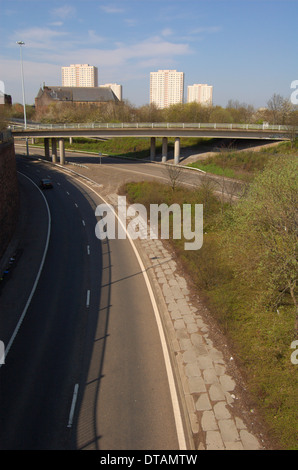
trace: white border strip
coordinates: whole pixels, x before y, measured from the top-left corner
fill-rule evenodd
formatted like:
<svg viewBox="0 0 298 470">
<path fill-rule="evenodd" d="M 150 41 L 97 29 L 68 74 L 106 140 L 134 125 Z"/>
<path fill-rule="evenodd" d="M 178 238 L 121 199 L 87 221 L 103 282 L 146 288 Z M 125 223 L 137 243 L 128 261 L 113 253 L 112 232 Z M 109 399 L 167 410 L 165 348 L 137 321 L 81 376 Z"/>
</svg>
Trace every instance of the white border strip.
<svg viewBox="0 0 298 470">
<path fill-rule="evenodd" d="M 44 195 L 40 189 L 33 181 L 33 180 L 24 174 L 18 171 L 18 173 L 22 175 L 30 181 L 40 192 L 45 202 L 47 210 L 48 216 L 48 228 L 45 248 L 40 266 L 32 289 L 26 304 L 19 320 L 12 335 L 8 344 L 5 349 L 5 355 L 6 357 L 13 343 L 22 323 L 24 319 L 31 301 L 36 289 L 43 267 L 47 252 L 48 248 L 51 230 L 51 216 L 49 207 L 46 199 Z M 2 364 L 0 364 L 1 369 Z"/>
<path fill-rule="evenodd" d="M 182 418 L 174 376 L 166 340 L 159 311 L 149 279 L 145 268 L 141 258 L 134 243 L 126 229 L 126 227 L 124 227 L 141 269 L 147 287 L 154 312 L 160 337 L 168 379 L 169 387 L 171 396 L 177 435 L 179 446 L 179 450 L 188 450 L 187 448 L 183 424 Z M 94 183 L 98 186 L 102 186 L 89 178 L 79 174 L 69 169 L 65 169 L 62 165 L 56 164 L 54 165 L 59 168 L 65 173 L 72 173 L 85 179 L 94 184 Z M 88 186 L 85 182 L 81 180 L 77 183 L 81 183 L 103 200 L 105 204 L 108 204 L 104 197 L 96 192 L 94 188 Z M 114 214 L 123 226 L 122 222 L 114 210 Z M 39 159 L 43 162 L 45 160 Z"/>
<path fill-rule="evenodd" d="M 175 381 L 168 349 L 160 315 L 153 291 L 144 265 L 136 247 L 126 228 L 118 216 L 113 208 L 112 209 L 115 215 L 127 234 L 129 240 L 137 259 L 147 287 L 157 323 L 159 333 L 165 362 L 173 408 L 177 435 L 180 450 L 187 450 L 187 448 L 184 430 L 178 396 L 175 384 Z M 84 185 L 96 194 L 99 198 L 103 200 L 105 204 L 109 204 L 106 200 L 92 188 L 82 181 L 79 182 Z"/>
<path fill-rule="evenodd" d="M 74 389 L 74 390 L 71 407 L 70 411 L 68 424 L 67 427 L 71 427 L 72 426 L 74 414 L 76 402 L 78 394 L 79 384 L 75 384 Z"/>
</svg>

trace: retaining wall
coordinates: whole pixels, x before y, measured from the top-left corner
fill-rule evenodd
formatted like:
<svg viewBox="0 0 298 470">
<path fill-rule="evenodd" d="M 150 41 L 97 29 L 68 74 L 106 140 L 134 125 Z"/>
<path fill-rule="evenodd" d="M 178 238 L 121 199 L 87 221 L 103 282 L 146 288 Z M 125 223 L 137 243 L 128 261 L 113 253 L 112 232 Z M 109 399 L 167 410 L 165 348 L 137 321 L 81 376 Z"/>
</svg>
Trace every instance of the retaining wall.
<svg viewBox="0 0 298 470">
<path fill-rule="evenodd" d="M 17 224 L 19 211 L 19 193 L 17 175 L 15 153 L 13 140 L 9 140 L 8 142 L 0 143 L 0 261 L 11 239 Z"/>
</svg>

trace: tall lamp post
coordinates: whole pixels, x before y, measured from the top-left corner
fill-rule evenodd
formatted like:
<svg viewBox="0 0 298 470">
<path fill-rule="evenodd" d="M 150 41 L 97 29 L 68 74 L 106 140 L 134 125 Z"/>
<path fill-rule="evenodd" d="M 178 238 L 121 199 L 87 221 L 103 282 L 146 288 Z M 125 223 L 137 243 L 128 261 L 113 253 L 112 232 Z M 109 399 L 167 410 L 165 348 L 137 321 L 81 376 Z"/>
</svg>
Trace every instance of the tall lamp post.
<svg viewBox="0 0 298 470">
<path fill-rule="evenodd" d="M 20 55 L 21 69 L 22 89 L 23 102 L 24 118 L 24 128 L 26 131 L 27 127 L 26 109 L 25 98 L 25 93 L 24 80 L 23 65 L 22 50 L 22 46 L 26 44 L 22 41 L 17 41 L 17 43 L 20 47 Z M 28 138 L 26 136 L 26 146 L 27 156 L 29 156 Z"/>
</svg>

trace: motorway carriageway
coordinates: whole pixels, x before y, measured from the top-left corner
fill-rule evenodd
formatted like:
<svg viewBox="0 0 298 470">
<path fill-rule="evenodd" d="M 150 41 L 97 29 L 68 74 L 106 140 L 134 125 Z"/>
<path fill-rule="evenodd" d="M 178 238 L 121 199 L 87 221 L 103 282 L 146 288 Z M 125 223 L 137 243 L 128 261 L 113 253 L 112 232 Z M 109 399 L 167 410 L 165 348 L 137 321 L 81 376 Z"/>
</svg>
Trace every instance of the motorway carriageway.
<svg viewBox="0 0 298 470">
<path fill-rule="evenodd" d="M 95 207 L 103 202 L 97 189 L 48 164 L 18 157 L 17 161 L 22 200 L 24 231 L 20 243 L 22 255 L 0 298 L 1 324 L 5 345 L 13 338 L 5 363 L 0 369 L 0 410 L 1 416 L 0 449 L 94 449 L 99 450 L 184 449 L 186 445 L 178 403 L 173 403 L 173 384 L 169 383 L 168 366 L 164 357 L 162 344 L 150 293 L 137 257 L 129 240 L 112 240 L 100 242 L 95 236 Z M 55 187 L 42 193 L 37 186 L 40 178 L 50 176 Z M 31 288 L 39 274 L 34 293 Z"/>
</svg>

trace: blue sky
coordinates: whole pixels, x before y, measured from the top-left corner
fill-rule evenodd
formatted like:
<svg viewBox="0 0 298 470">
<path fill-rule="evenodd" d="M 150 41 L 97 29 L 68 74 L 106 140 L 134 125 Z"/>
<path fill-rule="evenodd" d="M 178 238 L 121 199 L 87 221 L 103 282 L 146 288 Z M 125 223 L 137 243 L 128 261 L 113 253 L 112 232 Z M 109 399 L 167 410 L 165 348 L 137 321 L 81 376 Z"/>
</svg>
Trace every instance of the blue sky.
<svg viewBox="0 0 298 470">
<path fill-rule="evenodd" d="M 206 83 L 214 87 L 213 96 L 215 105 L 226 106 L 228 100 L 232 99 L 259 107 L 264 106 L 275 92 L 289 98 L 291 92 L 290 83 L 298 78 L 298 39 L 297 0 L 76 0 L 69 1 L 43 0 L 0 0 L 0 81 L 4 81 L 6 93 L 11 94 L 14 102 L 22 102 L 20 62 L 20 51 L 16 41 L 23 40 L 26 45 L 22 47 L 24 69 L 26 102 L 32 105 L 41 85 L 61 85 L 61 66 L 77 63 L 87 63 L 98 67 L 99 83 L 115 82 L 123 85 L 123 98 L 138 106 L 149 103 L 150 71 L 161 69 L 174 69 L 185 72 L 185 95 L 188 86 L 197 83 Z"/>
</svg>

